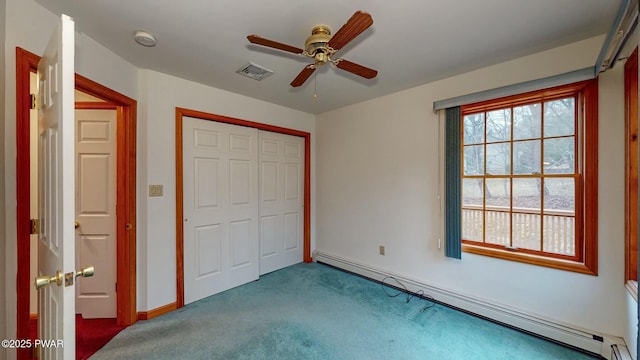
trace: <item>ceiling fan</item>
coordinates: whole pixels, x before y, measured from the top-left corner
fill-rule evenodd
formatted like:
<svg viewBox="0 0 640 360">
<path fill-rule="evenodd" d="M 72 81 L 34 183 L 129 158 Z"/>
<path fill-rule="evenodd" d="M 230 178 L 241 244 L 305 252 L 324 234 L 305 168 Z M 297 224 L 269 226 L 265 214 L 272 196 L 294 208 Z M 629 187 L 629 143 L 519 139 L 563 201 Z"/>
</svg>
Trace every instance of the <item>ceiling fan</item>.
<svg viewBox="0 0 640 360">
<path fill-rule="evenodd" d="M 319 66 L 329 62 L 341 69 L 368 79 L 373 78 L 377 76 L 377 70 L 372 69 L 349 61 L 341 58 L 333 59 L 333 55 L 351 41 L 373 24 L 373 20 L 370 14 L 360 11 L 356 11 L 346 23 L 332 36 L 329 26 L 323 25 L 318 25 L 313 28 L 310 36 L 306 40 L 304 49 L 263 38 L 257 35 L 250 35 L 246 37 L 251 43 L 306 56 L 314 59 L 314 63 L 306 66 L 290 84 L 293 87 L 299 87 L 310 77 Z"/>
</svg>

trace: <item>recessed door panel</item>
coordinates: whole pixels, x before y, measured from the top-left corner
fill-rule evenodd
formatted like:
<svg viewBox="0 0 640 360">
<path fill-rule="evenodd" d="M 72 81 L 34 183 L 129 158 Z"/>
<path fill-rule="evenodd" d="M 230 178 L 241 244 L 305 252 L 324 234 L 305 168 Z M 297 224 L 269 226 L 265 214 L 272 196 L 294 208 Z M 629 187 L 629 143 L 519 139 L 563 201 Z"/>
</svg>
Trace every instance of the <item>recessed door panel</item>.
<svg viewBox="0 0 640 360">
<path fill-rule="evenodd" d="M 220 141 L 219 139 L 220 133 L 216 131 L 209 131 L 201 129 L 195 129 L 193 132 L 193 139 L 194 137 L 193 145 L 195 148 L 202 149 L 218 149 Z"/>
<path fill-rule="evenodd" d="M 278 218 L 276 215 L 271 215 L 267 216 L 261 216 L 260 235 L 260 246 L 261 258 L 263 258 L 276 255 L 277 238 Z"/>
<path fill-rule="evenodd" d="M 109 174 L 111 161 L 110 154 L 79 154 L 77 172 L 79 189 L 76 190 L 80 197 L 78 201 L 79 208 L 76 210 L 81 214 L 108 214 L 110 210 L 112 201 L 109 195 L 113 195 L 109 189 L 111 184 L 109 184 L 110 180 Z"/>
<path fill-rule="evenodd" d="M 192 256 L 197 260 L 195 266 L 197 270 L 197 279 L 218 274 L 222 271 L 222 249 L 221 228 L 220 224 L 213 224 L 215 225 L 200 226 L 195 229 L 195 241 L 196 245 L 194 249 L 196 253 Z"/>
<path fill-rule="evenodd" d="M 295 212 L 284 214 L 284 251 L 292 251 L 298 249 L 299 245 L 299 241 L 298 241 L 300 234 L 299 235 L 300 213 L 298 212 Z"/>
<path fill-rule="evenodd" d="M 197 209 L 215 207 L 219 205 L 218 200 L 218 188 L 219 160 L 214 158 L 194 158 L 194 176 L 195 184 L 192 185 L 195 192 L 194 196 Z"/>
<path fill-rule="evenodd" d="M 284 165 L 285 173 L 285 200 L 299 200 L 301 196 L 301 173 L 300 164 L 296 163 L 292 164 L 288 163 Z"/>
<path fill-rule="evenodd" d="M 261 194 L 260 194 L 262 202 L 273 202 L 277 201 L 278 197 L 278 162 L 262 161 L 261 164 L 261 172 L 260 176 L 261 188 Z"/>
<path fill-rule="evenodd" d="M 236 268 L 250 264 L 252 260 L 252 255 L 253 251 L 252 246 L 256 246 L 251 238 L 251 219 L 247 219 L 245 220 L 230 222 L 230 239 L 232 254 L 232 262 L 231 267 Z"/>
<path fill-rule="evenodd" d="M 252 200 L 251 197 L 252 192 L 255 193 L 255 190 L 251 188 L 253 182 L 252 179 L 252 173 L 251 168 L 256 165 L 256 161 L 234 159 L 229 161 L 230 177 L 230 202 L 232 206 L 243 205 L 247 205 Z"/>
<path fill-rule="evenodd" d="M 248 153 L 252 151 L 251 143 L 255 141 L 250 135 L 242 134 L 244 135 L 238 134 L 230 134 L 229 138 L 230 140 L 230 151 L 235 152 Z M 233 125 L 228 125 L 231 126 Z"/>
</svg>

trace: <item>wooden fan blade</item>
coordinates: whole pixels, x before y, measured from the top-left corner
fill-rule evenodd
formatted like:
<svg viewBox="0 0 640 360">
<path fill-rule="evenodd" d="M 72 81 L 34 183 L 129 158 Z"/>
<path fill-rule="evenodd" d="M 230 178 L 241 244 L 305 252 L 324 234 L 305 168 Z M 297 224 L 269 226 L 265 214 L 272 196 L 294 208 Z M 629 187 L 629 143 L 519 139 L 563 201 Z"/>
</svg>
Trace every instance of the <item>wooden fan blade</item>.
<svg viewBox="0 0 640 360">
<path fill-rule="evenodd" d="M 306 66 L 290 84 L 293 87 L 298 87 L 302 85 L 313 73 L 315 70 L 315 66 L 310 64 Z"/>
<path fill-rule="evenodd" d="M 356 11 L 348 21 L 335 33 L 327 44 L 330 47 L 337 51 L 354 39 L 373 24 L 373 20 L 370 14 L 360 11 Z"/>
<path fill-rule="evenodd" d="M 358 75 L 367 79 L 371 79 L 377 76 L 378 71 L 343 59 L 338 59 L 335 64 L 338 68 L 352 73 Z"/>
<path fill-rule="evenodd" d="M 251 43 L 281 50 L 297 54 L 303 54 L 303 49 L 292 46 L 263 38 L 257 35 L 250 35 L 246 37 Z"/>
</svg>

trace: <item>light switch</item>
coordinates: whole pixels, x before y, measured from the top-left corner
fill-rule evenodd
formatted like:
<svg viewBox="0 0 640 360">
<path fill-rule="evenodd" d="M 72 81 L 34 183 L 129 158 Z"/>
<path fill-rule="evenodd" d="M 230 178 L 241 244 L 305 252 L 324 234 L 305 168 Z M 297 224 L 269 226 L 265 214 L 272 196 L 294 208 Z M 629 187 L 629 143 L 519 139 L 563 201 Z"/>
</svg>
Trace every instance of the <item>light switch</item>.
<svg viewBox="0 0 640 360">
<path fill-rule="evenodd" d="M 149 185 L 149 197 L 162 197 L 163 195 L 163 185 Z"/>
</svg>

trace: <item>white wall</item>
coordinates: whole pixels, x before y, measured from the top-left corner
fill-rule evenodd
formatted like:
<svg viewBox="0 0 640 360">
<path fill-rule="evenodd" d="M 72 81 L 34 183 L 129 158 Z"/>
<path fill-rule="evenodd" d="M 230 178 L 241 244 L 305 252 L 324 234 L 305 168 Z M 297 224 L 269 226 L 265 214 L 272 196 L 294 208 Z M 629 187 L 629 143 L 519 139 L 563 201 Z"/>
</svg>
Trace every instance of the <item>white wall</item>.
<svg viewBox="0 0 640 360">
<path fill-rule="evenodd" d="M 4 41 L 3 70 L 7 73 L 4 85 L 4 123 L 3 130 L 4 152 L 3 157 L 5 170 L 3 174 L 5 198 L 3 202 L 3 221 L 7 224 L 0 241 L 0 253 L 3 257 L 3 289 L 16 289 L 16 255 L 15 180 L 15 162 L 16 150 L 15 133 L 16 129 L 15 88 L 15 48 L 20 47 L 37 54 L 41 55 L 59 18 L 32 0 L 6 0 L 6 13 L 3 17 L 6 21 L 6 35 L 2 37 Z M 133 98 L 137 98 L 137 69 L 133 66 L 83 34 L 77 33 L 76 38 L 76 71 L 80 74 Z M 0 318 L 2 327 L 7 329 L 5 338 L 15 338 L 16 320 L 15 314 L 16 304 L 16 293 L 8 290 L 6 296 L 2 296 L 3 301 L 6 297 L 6 305 L 1 308 L 2 314 Z M 9 359 L 16 353 L 9 353 Z"/>
<path fill-rule="evenodd" d="M 465 253 L 461 261 L 444 257 L 444 248 L 438 248 L 438 239 L 443 237 L 441 207 L 438 198 L 444 161 L 437 115 L 431 109 L 435 101 L 593 66 L 605 38 L 597 37 L 446 79 L 319 115 L 317 119 L 317 249 L 371 266 L 458 292 L 587 329 L 622 336 L 625 314 L 620 304 L 624 304 L 623 271 L 624 264 L 623 181 L 623 85 L 620 67 L 603 74 L 600 79 L 599 218 L 599 277 L 585 275 Z M 386 256 L 378 255 L 378 245 L 386 245 Z"/>
<path fill-rule="evenodd" d="M 312 155 L 311 163 L 312 180 L 315 174 L 314 168 L 315 140 L 315 120 L 313 115 L 228 92 L 148 70 L 140 70 L 139 84 L 141 96 L 139 102 L 138 172 L 139 212 L 138 225 L 139 229 L 138 254 L 138 308 L 143 311 L 151 310 L 176 301 L 176 291 L 175 280 L 176 276 L 175 175 L 175 108 L 179 107 L 299 130 L 311 133 Z M 146 196 L 149 184 L 164 184 L 164 196 L 150 198 Z M 312 181 L 312 205 L 314 202 L 314 185 Z M 312 225 L 312 250 L 314 241 Z"/>
</svg>

